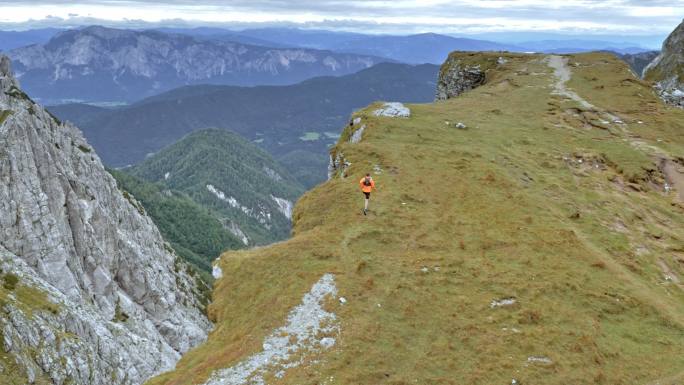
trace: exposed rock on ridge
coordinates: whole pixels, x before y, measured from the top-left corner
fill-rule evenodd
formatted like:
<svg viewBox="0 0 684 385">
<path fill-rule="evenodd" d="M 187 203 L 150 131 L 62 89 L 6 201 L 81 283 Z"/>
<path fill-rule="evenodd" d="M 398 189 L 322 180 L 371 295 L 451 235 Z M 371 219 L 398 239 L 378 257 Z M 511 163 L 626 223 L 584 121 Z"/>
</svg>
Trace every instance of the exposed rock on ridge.
<svg viewBox="0 0 684 385">
<path fill-rule="evenodd" d="M 447 59 L 441 67 L 437 83 L 435 99 L 437 101 L 453 98 L 465 92 L 483 85 L 488 79 L 487 71 L 506 65 L 510 58 L 521 56 L 520 54 L 489 52 L 483 53 L 461 52 L 457 51 L 450 54 Z"/>
<path fill-rule="evenodd" d="M 464 63 L 459 56 L 452 53 L 442 66 L 437 84 L 436 95 L 435 100 L 445 100 L 459 95 L 466 91 L 470 90 L 479 86 L 485 82 L 485 74 L 480 65 L 476 64 L 471 65 Z"/>
<path fill-rule="evenodd" d="M 50 313 L 39 308 L 27 310 L 13 294 L 0 304 L 0 326 L 4 344 L 3 348 L 25 372 L 30 383 L 37 377 L 46 377 L 56 384 L 139 384 L 152 375 L 172 368 L 180 355 L 205 339 L 210 324 L 201 312 L 195 281 L 167 245 L 150 219 L 132 197 L 124 196 L 76 127 L 59 122 L 22 92 L 11 72 L 8 58 L 0 55 L 0 116 L 6 116 L 0 123 L 0 268 L 18 276 L 20 284 L 44 292 L 55 307 Z"/>
<path fill-rule="evenodd" d="M 661 52 L 644 70 L 644 76 L 646 80 L 650 80 L 655 82 L 655 88 L 665 102 L 674 106 L 684 107 L 684 21 L 668 36 L 663 45 Z"/>
</svg>

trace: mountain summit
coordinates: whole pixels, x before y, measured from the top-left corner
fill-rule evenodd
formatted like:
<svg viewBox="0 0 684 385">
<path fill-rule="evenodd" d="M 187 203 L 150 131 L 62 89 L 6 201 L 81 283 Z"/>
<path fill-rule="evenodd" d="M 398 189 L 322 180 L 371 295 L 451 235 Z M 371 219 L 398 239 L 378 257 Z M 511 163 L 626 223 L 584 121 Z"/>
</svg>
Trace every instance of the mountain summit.
<svg viewBox="0 0 684 385">
<path fill-rule="evenodd" d="M 181 355 L 205 339 L 210 324 L 202 313 L 202 299 L 191 271 L 179 260 L 136 200 L 120 191 L 111 175 L 106 172 L 98 157 L 76 127 L 59 122 L 24 93 L 11 73 L 8 57 L 0 56 L 0 226 L 2 233 L 0 241 L 0 323 L 2 352 L 0 356 L 0 382 L 13 385 L 37 383 L 108 385 L 113 383 L 131 385 L 139 384 L 152 375 L 172 369 Z"/>
</svg>

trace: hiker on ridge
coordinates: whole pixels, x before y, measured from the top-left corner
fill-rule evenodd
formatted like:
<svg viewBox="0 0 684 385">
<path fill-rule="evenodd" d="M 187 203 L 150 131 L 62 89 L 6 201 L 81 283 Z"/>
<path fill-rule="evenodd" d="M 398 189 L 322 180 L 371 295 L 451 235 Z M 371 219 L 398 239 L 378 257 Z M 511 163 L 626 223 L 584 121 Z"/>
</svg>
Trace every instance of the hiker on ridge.
<svg viewBox="0 0 684 385">
<path fill-rule="evenodd" d="M 375 183 L 370 174 L 371 173 L 367 173 L 365 177 L 361 179 L 359 183 L 362 191 L 365 196 L 365 202 L 363 211 L 364 215 L 367 215 L 370 196 L 371 191 L 375 188 Z"/>
</svg>

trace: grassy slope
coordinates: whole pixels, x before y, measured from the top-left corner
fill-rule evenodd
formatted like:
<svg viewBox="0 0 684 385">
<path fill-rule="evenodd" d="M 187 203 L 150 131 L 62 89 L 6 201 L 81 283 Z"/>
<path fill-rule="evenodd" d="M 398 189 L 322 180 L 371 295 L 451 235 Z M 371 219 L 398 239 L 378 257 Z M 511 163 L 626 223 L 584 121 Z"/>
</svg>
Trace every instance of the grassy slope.
<svg viewBox="0 0 684 385">
<path fill-rule="evenodd" d="M 372 118 L 372 107 L 358 113 L 368 124 L 361 144 L 339 143 L 337 148 L 352 162 L 349 179 L 334 179 L 306 194 L 297 204 L 293 239 L 271 247 L 225 254 L 221 262 L 225 277 L 216 283 L 210 314 L 217 323 L 207 342 L 186 355 L 174 371 L 152 380 L 150 384 L 194 384 L 205 380 L 212 370 L 228 366 L 261 349 L 262 338 L 283 323 L 288 312 L 326 271 L 335 273 L 341 296 L 348 298 L 347 305 L 327 304 L 341 319 L 342 333 L 334 349 L 289 372 L 281 379 L 270 379 L 269 384 L 346 384 L 505 384 L 515 378 L 525 384 L 645 383 L 670 376 L 671 384 L 684 376 L 684 293 L 679 285 L 664 280 L 657 261 L 662 261 L 679 276 L 684 275 L 684 218 L 681 207 L 672 204 L 672 198 L 650 187 L 647 170 L 656 168 L 637 140 L 672 154 L 684 154 L 684 111 L 667 108 L 656 99 L 648 86 L 633 79 L 625 64 L 607 53 L 572 56 L 573 77 L 567 85 L 596 106 L 611 111 L 627 122 L 631 134 L 590 125 L 591 111 L 576 113 L 577 103 L 551 95 L 552 71 L 538 56 L 512 58 L 500 73 L 489 73 L 488 84 L 453 100 L 427 105 L 411 105 L 411 119 Z M 360 215 L 362 202 L 356 181 L 377 163 L 386 171 L 375 177 L 379 188 L 373 198 L 370 217 Z M 514 295 L 519 303 L 510 307 L 490 309 L 490 300 Z M 553 365 L 527 363 L 529 356 L 548 356 Z M 467 123 L 468 130 L 458 130 L 444 121 Z"/>
</svg>

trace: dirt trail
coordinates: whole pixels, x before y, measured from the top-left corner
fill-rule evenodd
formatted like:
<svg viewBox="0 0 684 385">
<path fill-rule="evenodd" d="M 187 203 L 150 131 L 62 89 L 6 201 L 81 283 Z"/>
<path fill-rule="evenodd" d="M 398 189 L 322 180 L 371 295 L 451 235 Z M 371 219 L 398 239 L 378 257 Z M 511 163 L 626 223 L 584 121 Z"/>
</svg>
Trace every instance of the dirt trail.
<svg viewBox="0 0 684 385">
<path fill-rule="evenodd" d="M 566 87 L 566 83 L 570 80 L 572 75 L 568 63 L 568 58 L 557 55 L 549 55 L 546 59 L 547 65 L 553 69 L 557 81 L 553 84 L 554 88 L 553 94 L 562 96 L 577 102 L 584 108 L 591 110 L 599 114 L 601 118 L 613 124 L 619 128 L 623 135 L 622 139 L 630 143 L 631 146 L 644 152 L 654 158 L 661 166 L 661 170 L 677 193 L 675 200 L 681 204 L 684 204 L 684 173 L 679 171 L 678 165 L 673 161 L 671 156 L 667 152 L 656 146 L 635 138 L 630 132 L 626 123 L 616 115 L 601 109 L 595 106 L 584 99 L 575 92 Z"/>
<path fill-rule="evenodd" d="M 661 169 L 666 178 L 671 186 L 677 193 L 677 198 L 680 203 L 684 204 L 684 166 L 681 166 L 673 161 L 668 159 L 663 159 L 661 165 Z"/>
<path fill-rule="evenodd" d="M 600 115 L 603 120 L 618 127 L 623 135 L 623 139 L 628 142 L 634 147 L 648 153 L 653 156 L 657 156 L 661 158 L 670 158 L 664 151 L 656 146 L 652 145 L 640 140 L 633 139 L 634 135 L 631 134 L 626 123 L 621 118 L 590 103 L 573 91 L 566 87 L 566 83 L 570 80 L 572 75 L 568 63 L 568 58 L 557 55 L 551 55 L 546 58 L 547 65 L 554 70 L 554 76 L 558 79 L 554 84 L 554 89 L 553 94 L 563 96 L 577 102 L 584 108 L 592 111 Z"/>
<path fill-rule="evenodd" d="M 594 110 L 597 108 L 582 98 L 573 91 L 567 89 L 565 85 L 571 78 L 571 72 L 568 66 L 567 67 L 568 58 L 556 55 L 552 55 L 547 58 L 547 63 L 554 71 L 554 76 L 558 79 L 554 84 L 554 94 L 564 96 L 579 103 L 585 108 Z"/>
<path fill-rule="evenodd" d="M 644 142 L 630 140 L 629 132 L 625 123 L 616 116 L 598 108 L 585 100 L 575 92 L 566 88 L 566 83 L 571 79 L 571 72 L 567 65 L 568 58 L 556 55 L 549 55 L 546 60 L 549 67 L 553 69 L 557 81 L 553 84 L 554 88 L 553 94 L 564 96 L 579 103 L 584 107 L 592 110 L 620 126 L 621 131 L 626 135 L 622 138 L 636 148 L 648 153 L 656 159 L 660 159 L 666 165 L 674 163 L 666 153 L 660 149 Z M 630 271 L 615 260 L 601 248 L 594 244 L 577 228 L 574 232 L 583 243 L 591 250 L 595 251 L 597 255 L 601 256 L 608 268 L 632 284 L 638 296 L 644 301 L 650 303 L 669 317 L 673 321 L 680 325 L 684 326 L 684 318 L 679 314 L 672 311 L 672 307 L 668 300 L 656 294 Z M 684 191 L 683 185 L 679 191 Z"/>
</svg>

